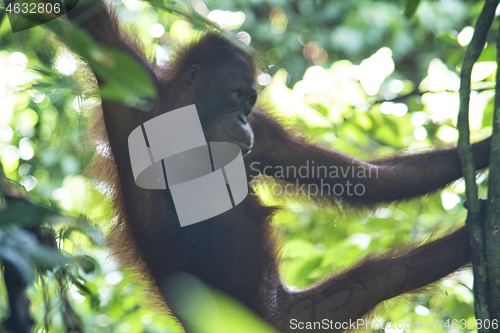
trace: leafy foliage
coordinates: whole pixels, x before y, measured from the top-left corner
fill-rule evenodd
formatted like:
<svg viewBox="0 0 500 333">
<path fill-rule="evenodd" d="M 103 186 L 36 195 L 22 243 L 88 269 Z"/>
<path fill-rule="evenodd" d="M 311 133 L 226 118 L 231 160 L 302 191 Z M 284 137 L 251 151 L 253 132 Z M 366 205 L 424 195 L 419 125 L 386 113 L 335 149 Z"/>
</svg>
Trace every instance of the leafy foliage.
<svg viewBox="0 0 500 333">
<path fill-rule="evenodd" d="M 383 157 L 403 149 L 419 151 L 456 141 L 455 119 L 458 108 L 458 70 L 482 2 L 441 1 L 245 1 L 209 0 L 203 1 L 146 1 L 127 0 L 117 5 L 120 21 L 132 25 L 160 66 L 171 57 L 178 45 L 219 24 L 242 40 L 252 39 L 249 50 L 261 67 L 259 104 L 270 110 L 311 140 L 360 158 Z M 148 77 L 123 53 L 102 48 L 77 29 L 70 30 L 57 20 L 51 23 L 52 32 L 45 25 L 14 34 L 10 32 L 7 18 L 2 11 L 0 30 L 0 155 L 7 177 L 23 185 L 39 206 L 9 207 L 0 213 L 0 256 L 3 261 L 16 262 L 25 276 L 36 281 L 29 293 L 38 330 L 65 331 L 65 327 L 88 327 L 97 332 L 178 332 L 179 328 L 170 317 L 151 309 L 132 273 L 120 271 L 103 244 L 102 234 L 94 225 L 106 232 L 113 226 L 108 184 L 82 175 L 93 155 L 89 138 L 90 118 L 99 102 L 83 64 L 61 41 L 77 52 L 97 54 L 94 64 L 109 81 L 102 98 L 119 99 L 129 95 L 131 104 L 140 106 L 156 93 Z M 358 261 L 369 253 L 383 253 L 394 246 L 426 240 L 464 223 L 463 183 L 459 181 L 448 189 L 420 200 L 353 213 L 342 206 L 324 211 L 310 198 L 274 198 L 272 185 L 258 187 L 265 202 L 283 206 L 273 223 L 283 236 L 281 273 L 290 288 L 304 288 Z M 445 279 L 424 293 L 389 302 L 383 315 L 375 319 L 396 322 L 423 322 L 473 318 L 471 270 L 464 270 Z M 488 43 L 473 71 L 473 93 L 471 99 L 472 127 L 477 138 L 488 136 L 491 126 L 495 64 L 494 36 L 489 36 Z M 60 254 L 45 252 L 21 227 L 46 224 L 56 231 Z M 193 286 L 213 298 L 217 308 L 226 309 L 234 304 L 193 281 Z M 222 331 L 226 318 L 212 317 L 210 309 L 199 309 L 214 321 L 199 332 Z M 236 317 L 253 325 L 255 320 L 242 309 Z M 0 314 L 8 313 L 5 297 L 0 299 Z M 200 304 L 204 301 L 195 297 L 182 300 L 186 304 Z M 97 152 L 106 153 L 105 147 L 97 143 Z M 35 279 L 34 267 L 39 267 L 40 277 Z M 482 185 L 479 192 L 485 197 L 486 191 Z M 479 177 L 482 184 L 488 173 Z"/>
</svg>

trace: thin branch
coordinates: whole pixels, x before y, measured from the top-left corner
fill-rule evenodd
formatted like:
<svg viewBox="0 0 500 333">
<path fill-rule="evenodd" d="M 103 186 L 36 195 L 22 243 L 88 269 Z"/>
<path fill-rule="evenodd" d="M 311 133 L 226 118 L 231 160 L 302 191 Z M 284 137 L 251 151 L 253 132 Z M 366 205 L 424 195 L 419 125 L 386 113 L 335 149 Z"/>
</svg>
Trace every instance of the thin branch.
<svg viewBox="0 0 500 333">
<path fill-rule="evenodd" d="M 490 154 L 490 166 L 488 190 L 488 197 L 487 214 L 484 229 L 485 248 L 486 252 L 488 281 L 488 302 L 490 318 L 500 319 L 500 216 L 500 121 L 500 87 L 496 87 L 495 96 L 493 124 L 493 130 Z M 500 29 L 497 33 L 497 67 L 500 65 Z M 496 82 L 500 82 L 500 74 L 497 68 Z"/>
<path fill-rule="evenodd" d="M 450 93 L 455 93 L 458 91 L 454 90 L 449 90 L 431 91 L 425 90 L 427 91 L 421 91 L 417 88 L 415 88 L 415 89 L 408 93 L 403 95 L 400 95 L 390 99 L 377 99 L 374 103 L 373 101 L 372 105 L 380 104 L 384 102 L 403 102 L 410 97 L 417 96 L 421 97 L 425 94 L 432 94 L 445 93 L 443 92 Z M 488 88 L 471 89 L 471 91 L 475 91 L 473 92 L 480 93 L 486 91 L 494 90 L 496 88 L 494 87 L 486 87 Z"/>
<path fill-rule="evenodd" d="M 466 186 L 466 193 L 468 204 L 468 215 L 467 222 L 471 235 L 471 242 L 473 249 L 474 281 L 475 303 L 476 318 L 483 320 L 489 319 L 487 299 L 487 270 L 484 249 L 484 242 L 482 226 L 483 222 L 480 203 L 478 199 L 478 191 L 475 179 L 475 169 L 470 142 L 469 115 L 469 107 L 471 84 L 471 75 L 472 69 L 483 49 L 485 45 L 487 33 L 492 23 L 499 0 L 486 0 L 484 7 L 477 21 L 472 39 L 466 50 L 460 75 L 460 103 L 457 126 L 459 132 L 458 149 L 463 174 Z M 489 332 L 483 328 L 477 332 Z"/>
</svg>

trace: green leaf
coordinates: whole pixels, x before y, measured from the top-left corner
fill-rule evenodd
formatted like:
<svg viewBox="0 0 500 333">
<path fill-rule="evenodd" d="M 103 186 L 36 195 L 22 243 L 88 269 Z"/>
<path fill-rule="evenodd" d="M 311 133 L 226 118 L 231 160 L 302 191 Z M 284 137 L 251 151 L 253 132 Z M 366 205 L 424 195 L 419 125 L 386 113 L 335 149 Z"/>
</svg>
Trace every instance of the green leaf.
<svg viewBox="0 0 500 333">
<path fill-rule="evenodd" d="M 409 18 L 413 17 L 419 5 L 421 0 L 405 0 L 405 4 L 404 15 L 408 18 Z"/>
<path fill-rule="evenodd" d="M 51 269 L 59 265 L 63 265 L 68 263 L 69 259 L 65 256 L 54 249 L 38 243 L 29 252 L 30 256 L 32 257 L 34 261 L 37 266 L 42 268 Z"/>
<path fill-rule="evenodd" d="M 96 260 L 90 256 L 86 255 L 81 255 L 76 257 L 75 256 L 75 260 L 85 273 L 89 274 L 95 272 L 96 268 L 98 264 Z"/>
<path fill-rule="evenodd" d="M 67 23 L 59 22 L 50 22 L 48 25 L 65 43 L 69 47 L 85 59 L 98 77 L 102 79 L 114 89 L 118 89 L 123 97 L 127 94 L 136 96 L 139 98 L 157 98 L 156 88 L 152 78 L 142 64 L 140 64 L 131 56 L 125 52 L 120 50 L 104 46 L 94 41 L 87 32 Z"/>
<path fill-rule="evenodd" d="M 46 207 L 27 204 L 19 204 L 12 204 L 1 210 L 0 211 L 0 226 L 15 225 L 27 227 L 33 227 L 41 225 L 49 215 L 55 214 L 56 213 Z"/>
<path fill-rule="evenodd" d="M 74 277 L 75 276 L 70 275 L 71 280 L 73 284 L 77 287 L 80 294 L 88 299 L 92 308 L 96 311 L 100 305 L 101 301 L 98 287 L 94 284 L 80 277 L 84 281 L 82 282 Z"/>
<path fill-rule="evenodd" d="M 66 228 L 60 238 L 66 239 L 70 238 L 70 235 L 74 232 L 78 232 L 85 236 L 89 238 L 89 239 L 94 245 L 99 246 L 103 245 L 105 241 L 105 238 L 102 232 L 97 228 L 93 226 L 85 219 L 72 220 L 72 221 L 70 226 Z"/>
<path fill-rule="evenodd" d="M 169 295 L 169 304 L 182 319 L 187 331 L 195 333 L 278 333 L 271 326 L 233 299 L 204 285 L 201 281 L 190 275 L 183 273 L 178 273 L 169 280 L 167 287 L 167 292 Z"/>
<path fill-rule="evenodd" d="M 24 282 L 29 283 L 34 277 L 34 263 L 30 259 L 30 258 L 23 255 L 15 248 L 7 245 L 0 245 L 0 258 L 3 261 L 8 263 L 14 267 L 18 272 L 25 280 Z"/>
<path fill-rule="evenodd" d="M 311 256 L 316 254 L 315 245 L 311 242 L 306 240 L 300 239 L 296 239 L 294 240 L 289 240 L 283 248 L 282 253 L 282 259 L 289 258 L 302 258 Z"/>
<path fill-rule="evenodd" d="M 32 268 L 36 266 L 43 269 L 51 269 L 58 265 L 62 265 L 68 262 L 68 258 L 61 254 L 56 250 L 41 243 L 38 240 L 32 233 L 24 229 L 13 226 L 6 231 L 0 234 L 0 247 L 4 247 L 0 252 L 0 257 L 5 257 L 4 260 L 13 260 L 12 257 L 17 258 L 16 260 L 20 260 L 19 258 L 23 258 L 25 263 Z M 19 261 L 21 266 L 23 265 L 23 261 Z M 24 273 L 26 268 L 21 267 Z"/>
<path fill-rule="evenodd" d="M 324 257 L 319 255 L 315 255 L 310 257 L 297 259 L 289 266 L 288 271 L 288 275 L 290 278 L 290 282 L 292 285 L 303 286 L 307 285 L 308 276 L 314 269 L 319 267 Z"/>
</svg>

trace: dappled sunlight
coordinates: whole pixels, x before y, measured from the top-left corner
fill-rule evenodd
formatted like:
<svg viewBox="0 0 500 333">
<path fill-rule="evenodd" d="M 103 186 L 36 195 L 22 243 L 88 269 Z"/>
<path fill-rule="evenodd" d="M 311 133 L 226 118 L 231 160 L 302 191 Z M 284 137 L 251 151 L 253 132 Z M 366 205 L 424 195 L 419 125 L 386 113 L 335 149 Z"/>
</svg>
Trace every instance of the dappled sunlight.
<svg viewBox="0 0 500 333">
<path fill-rule="evenodd" d="M 327 121 L 314 110 L 304 103 L 304 96 L 307 92 L 301 90 L 301 86 L 305 86 L 299 82 L 295 86 L 299 88 L 290 89 L 285 85 L 286 79 L 286 73 L 283 69 L 276 73 L 268 87 L 265 88 L 270 90 L 272 101 L 280 111 L 280 113 L 301 117 L 312 126 L 327 126 Z"/>
<path fill-rule="evenodd" d="M 232 30 L 240 28 L 244 22 L 246 17 L 244 13 L 240 11 L 235 12 L 218 10 L 213 10 L 207 15 L 208 19 L 213 21 L 218 24 L 222 27 L 226 27 Z"/>
<path fill-rule="evenodd" d="M 391 114 L 397 117 L 401 117 L 405 115 L 408 111 L 408 109 L 407 105 L 403 103 L 383 102 L 380 106 L 380 111 L 384 114 Z"/>
<path fill-rule="evenodd" d="M 59 201 L 62 208 L 69 212 L 80 214 L 89 214 L 90 210 L 89 203 L 89 194 L 90 190 L 88 181 L 84 178 L 80 176 L 66 176 L 62 184 L 62 187 L 53 192 L 53 198 Z"/>
<path fill-rule="evenodd" d="M 115 3 L 119 21 L 139 33 L 137 39 L 145 44 L 147 57 L 154 58 L 159 67 L 167 65 L 181 45 L 198 39 L 205 31 L 219 31 L 247 51 L 257 64 L 258 107 L 273 114 L 297 135 L 328 149 L 334 149 L 360 160 L 376 160 L 399 154 L 429 151 L 435 147 L 454 145 L 458 138 L 456 123 L 459 105 L 459 75 L 464 51 L 470 43 L 481 4 L 467 1 L 303 1 L 287 2 L 175 1 L 123 0 Z M 182 332 L 173 318 L 152 309 L 151 295 L 135 283 L 131 272 L 120 269 L 95 224 L 106 232 L 123 223 L 112 211 L 112 198 L 119 188 L 104 180 L 98 172 L 107 172 L 99 163 L 91 169 L 92 158 L 114 159 L 110 144 L 95 135 L 100 129 L 91 129 L 91 115 L 100 112 L 101 100 L 126 100 L 131 85 L 145 86 L 135 70 L 103 70 L 111 84 L 99 93 L 82 60 L 43 26 L 11 35 L 6 17 L 0 33 L 4 47 L 0 52 L 0 161 L 8 178 L 39 205 L 79 219 L 76 224 L 55 223 L 59 249 L 74 260 L 65 270 L 48 271 L 30 292 L 31 312 L 38 323 L 48 320 L 51 331 L 64 332 L 62 302 L 70 304 L 85 328 L 99 332 Z M 306 196 L 278 194 L 277 186 L 261 175 L 254 184 L 254 190 L 264 203 L 281 207 L 271 221 L 279 237 L 281 279 L 292 290 L 306 288 L 335 273 L 350 267 L 372 253 L 377 255 L 392 250 L 395 244 L 414 244 L 463 224 L 467 212 L 463 207 L 465 184 L 461 179 L 444 190 L 417 200 L 363 210 L 345 205 L 343 199 L 331 202 L 333 209 Z M 213 290 L 189 276 L 182 276 L 173 287 L 178 291 L 175 303 L 195 332 L 273 332 L 262 321 L 235 301 Z M 452 312 L 456 317 L 470 318 L 474 312 L 471 270 L 465 270 L 445 278 L 430 291 L 385 306 L 384 315 L 374 317 L 372 321 L 411 320 L 426 322 L 447 317 Z M 472 142 L 485 137 L 491 131 L 496 65 L 496 47 L 489 35 L 488 43 L 472 71 L 472 90 L 470 98 L 470 119 Z M 106 66 L 117 65 L 110 53 L 83 40 L 81 45 Z M 477 176 L 480 194 L 487 194 L 488 171 Z M 369 331 L 404 332 L 408 330 L 386 328 Z M 420 3 L 414 14 L 408 12 L 410 3 Z M 5 299 L 0 301 L 0 312 L 8 308 Z M 94 85 L 89 90 L 79 80 Z"/>
<path fill-rule="evenodd" d="M 458 34 L 457 39 L 458 43 L 462 46 L 467 46 L 472 38 L 474 32 L 474 28 L 470 26 L 467 26 L 462 29 L 462 31 Z"/>
<path fill-rule="evenodd" d="M 132 11 L 139 11 L 144 9 L 147 7 L 146 3 L 142 2 L 138 0 L 124 0 L 124 3 L 127 8 Z"/>
<path fill-rule="evenodd" d="M 439 93 L 427 93 L 422 95 L 422 102 L 425 106 L 430 118 L 434 123 L 438 124 L 442 124 L 446 120 L 450 120 L 454 123 L 456 122 L 456 118 L 458 114 L 459 104 L 459 98 L 458 93 L 448 92 L 441 92 Z"/>
<path fill-rule="evenodd" d="M 444 191 L 441 193 L 441 197 L 443 208 L 446 210 L 450 210 L 459 204 L 460 204 L 462 200 L 458 194 L 452 193 L 448 191 Z"/>
<path fill-rule="evenodd" d="M 41 77 L 27 70 L 28 60 L 24 54 L 20 52 L 14 52 L 10 54 L 5 51 L 0 51 L 0 103 L 1 107 L 0 118 L 0 125 L 9 123 L 13 114 L 14 108 L 19 99 L 14 93 L 20 90 L 23 90 L 24 86 L 33 80 Z"/>
<path fill-rule="evenodd" d="M 447 126 L 449 125 L 444 125 L 439 128 L 437 135 L 442 141 L 450 143 L 455 142 L 458 140 L 458 131 L 455 127 Z"/>
<path fill-rule="evenodd" d="M 328 59 L 328 55 L 326 51 L 325 51 L 320 43 L 316 42 L 309 42 L 303 46 L 303 54 L 306 59 L 308 59 L 312 60 L 314 64 L 319 65 L 324 64 Z"/>
<path fill-rule="evenodd" d="M 326 107 L 329 111 L 328 115 L 330 120 L 334 121 L 338 119 L 348 106 L 365 104 L 365 94 L 357 81 L 350 76 L 352 63 L 346 61 L 337 61 L 329 69 L 325 69 L 319 66 L 313 66 L 308 68 L 305 73 L 302 80 L 298 81 L 291 90 L 285 85 L 286 79 L 286 74 L 283 70 L 276 73 L 268 87 L 273 102 L 281 112 L 302 117 L 311 125 L 316 126 L 328 126 L 328 121 L 315 110 L 312 106 L 316 104 L 320 104 Z M 264 83 L 266 77 L 264 73 L 262 80 Z"/>
<path fill-rule="evenodd" d="M 152 24 L 149 29 L 149 33 L 152 37 L 156 38 L 160 38 L 164 34 L 165 30 L 162 24 L 158 23 L 154 23 L 156 24 Z"/>
<path fill-rule="evenodd" d="M 285 13 L 281 8 L 276 7 L 271 10 L 270 14 L 271 26 L 271 31 L 276 34 L 281 34 L 286 31 L 287 26 L 288 22 L 288 19 Z"/>
<path fill-rule="evenodd" d="M 429 65 L 428 74 L 426 78 L 420 83 L 419 87 L 420 91 L 440 92 L 445 91 L 458 91 L 460 83 L 458 75 L 454 72 L 450 71 L 446 65 L 439 59 L 435 58 L 430 61 Z"/>
<path fill-rule="evenodd" d="M 72 75 L 76 70 L 78 66 L 78 62 L 74 55 L 68 51 L 64 50 L 66 51 L 63 52 L 58 56 L 54 66 L 56 70 L 65 75 Z"/>
<path fill-rule="evenodd" d="M 495 73 L 497 68 L 497 64 L 494 62 L 490 61 L 487 61 L 483 62 L 479 62 L 474 64 L 471 75 L 471 81 L 474 82 L 478 82 L 487 79 L 487 78 Z"/>
<path fill-rule="evenodd" d="M 383 47 L 370 57 L 362 61 L 359 67 L 359 79 L 363 88 L 368 95 L 375 95 L 379 90 L 382 83 L 394 70 L 394 63 L 392 59 L 392 52 L 388 47 Z"/>
<path fill-rule="evenodd" d="M 185 42 L 191 38 L 193 34 L 193 30 L 190 23 L 185 21 L 186 20 L 175 20 L 173 24 L 170 27 L 170 31 L 169 31 L 171 38 L 172 38 L 177 41 L 181 42 Z"/>
<path fill-rule="evenodd" d="M 414 138 L 419 141 L 422 141 L 426 139 L 427 137 L 427 131 L 424 127 L 420 126 L 418 127 L 416 127 L 413 133 Z"/>
</svg>

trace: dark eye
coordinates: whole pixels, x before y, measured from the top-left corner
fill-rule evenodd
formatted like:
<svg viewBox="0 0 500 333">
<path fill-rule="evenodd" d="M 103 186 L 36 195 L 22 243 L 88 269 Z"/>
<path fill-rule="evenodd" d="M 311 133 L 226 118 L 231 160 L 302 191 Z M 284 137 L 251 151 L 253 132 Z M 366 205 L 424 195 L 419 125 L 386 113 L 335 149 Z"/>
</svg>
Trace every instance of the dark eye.
<svg viewBox="0 0 500 333">
<path fill-rule="evenodd" d="M 253 108 L 256 102 L 257 96 L 255 95 L 253 95 L 248 98 L 247 103 L 248 107 Z"/>
<path fill-rule="evenodd" d="M 241 101 L 243 97 L 243 93 L 242 89 L 237 89 L 233 91 L 232 96 L 233 100 L 238 101 L 236 102 L 240 102 Z"/>
</svg>

